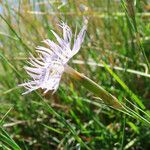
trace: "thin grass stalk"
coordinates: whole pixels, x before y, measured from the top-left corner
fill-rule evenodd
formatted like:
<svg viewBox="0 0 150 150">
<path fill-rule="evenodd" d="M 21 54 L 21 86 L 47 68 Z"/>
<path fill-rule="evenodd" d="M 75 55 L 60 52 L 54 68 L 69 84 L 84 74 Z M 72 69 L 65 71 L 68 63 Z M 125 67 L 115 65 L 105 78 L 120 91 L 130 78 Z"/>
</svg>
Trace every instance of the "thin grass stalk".
<svg viewBox="0 0 150 150">
<path fill-rule="evenodd" d="M 125 0 L 121 0 L 121 3 L 124 10 L 127 18 L 131 27 L 131 31 L 133 31 L 133 32 L 136 36 L 137 44 L 142 53 L 144 58 L 149 70 L 150 70 L 150 64 L 144 49 L 140 41 L 139 37 L 139 33 L 136 26 L 136 21 L 134 16 L 131 17 L 131 16 L 128 15 L 128 9 L 126 5 Z M 130 16 L 132 19 L 131 21 Z M 128 1 L 130 0 L 126 0 Z M 134 20 L 133 18 L 134 17 Z"/>
<path fill-rule="evenodd" d="M 145 118 L 139 114 L 135 111 L 128 107 L 129 106 L 124 105 L 124 109 L 133 116 L 138 119 L 145 122 L 149 125 L 150 125 L 150 121 Z"/>
<path fill-rule="evenodd" d="M 109 68 L 107 64 L 106 65 L 104 61 L 103 63 L 105 68 L 117 81 L 125 90 L 130 96 L 138 105 L 140 107 L 143 109 L 145 109 L 145 107 L 141 100 L 139 99 L 137 95 L 132 92 L 128 87 L 117 75 L 118 74 L 116 74 Z"/>
<path fill-rule="evenodd" d="M 126 119 L 126 113 L 123 118 L 123 124 L 122 122 L 123 126 L 122 136 L 121 145 L 121 150 L 125 149 L 124 148 L 125 135 L 125 131 Z"/>
</svg>

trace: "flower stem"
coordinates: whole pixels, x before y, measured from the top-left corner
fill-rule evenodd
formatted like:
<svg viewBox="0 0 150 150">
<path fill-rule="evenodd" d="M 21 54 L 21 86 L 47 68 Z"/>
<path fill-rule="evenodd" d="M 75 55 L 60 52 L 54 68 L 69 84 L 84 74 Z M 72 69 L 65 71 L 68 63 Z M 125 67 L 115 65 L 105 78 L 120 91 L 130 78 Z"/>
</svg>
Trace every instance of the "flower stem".
<svg viewBox="0 0 150 150">
<path fill-rule="evenodd" d="M 84 75 L 78 72 L 69 66 L 66 66 L 65 71 L 68 74 L 73 78 L 79 81 L 81 84 L 82 85 L 97 96 L 101 98 L 104 102 L 106 104 L 116 109 L 124 109 L 121 104 L 118 100 L 117 98 L 112 95 L 99 85 Z"/>
</svg>

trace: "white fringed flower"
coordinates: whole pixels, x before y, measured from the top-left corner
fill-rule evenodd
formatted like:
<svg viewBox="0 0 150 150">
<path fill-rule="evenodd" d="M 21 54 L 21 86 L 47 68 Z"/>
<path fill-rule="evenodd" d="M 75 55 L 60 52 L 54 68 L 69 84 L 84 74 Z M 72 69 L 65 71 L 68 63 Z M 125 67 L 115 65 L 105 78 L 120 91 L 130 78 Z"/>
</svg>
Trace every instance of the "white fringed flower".
<svg viewBox="0 0 150 150">
<path fill-rule="evenodd" d="M 35 58 L 33 55 L 31 55 L 29 65 L 30 63 L 31 67 L 25 67 L 26 72 L 31 76 L 32 80 L 29 81 L 20 85 L 21 86 L 23 86 L 28 90 L 22 94 L 26 94 L 40 88 L 44 90 L 44 93 L 49 92 L 47 91 L 52 90 L 54 93 L 57 89 L 62 75 L 64 71 L 68 61 L 78 52 L 84 39 L 85 34 L 86 30 L 86 25 L 84 25 L 78 35 L 74 37 L 74 42 L 73 46 L 71 46 L 72 38 L 72 32 L 70 28 L 67 24 L 63 23 L 62 22 L 59 26 L 63 29 L 63 38 L 59 37 L 52 29 L 52 32 L 56 38 L 58 42 L 58 44 L 57 44 L 49 39 L 44 40 L 43 42 L 47 44 L 48 48 L 40 46 L 37 47 L 36 50 L 38 52 L 40 59 Z"/>
</svg>

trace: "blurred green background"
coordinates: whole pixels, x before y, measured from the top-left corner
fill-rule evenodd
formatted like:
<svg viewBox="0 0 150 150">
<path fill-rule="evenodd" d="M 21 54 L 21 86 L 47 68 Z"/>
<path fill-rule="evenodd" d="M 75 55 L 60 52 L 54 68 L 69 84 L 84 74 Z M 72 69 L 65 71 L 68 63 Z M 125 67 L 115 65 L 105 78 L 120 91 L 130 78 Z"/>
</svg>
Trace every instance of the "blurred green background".
<svg viewBox="0 0 150 150">
<path fill-rule="evenodd" d="M 150 148 L 150 128 L 143 123 L 115 110 L 110 108 L 97 100 L 97 98 L 78 83 L 64 74 L 58 91 L 52 95 L 50 91 L 44 96 L 40 90 L 24 96 L 20 95 L 26 90 L 17 86 L 29 78 L 22 66 L 27 65 L 28 56 L 31 51 L 36 57 L 35 46 L 42 45 L 41 40 L 48 38 L 56 40 L 50 30 L 52 29 L 61 35 L 62 32 L 57 24 L 61 21 L 67 22 L 74 32 L 80 30 L 83 24 L 83 18 L 88 18 L 88 27 L 86 36 L 79 53 L 69 62 L 70 66 L 89 77 L 119 99 L 122 100 L 126 98 L 136 104 L 133 98 L 132 93 L 128 92 L 128 88 L 132 91 L 145 106 L 144 112 L 149 113 L 150 105 L 150 76 L 149 72 L 150 50 L 150 1 L 146 0 L 44 0 L 1 0 L 0 3 L 0 120 L 0 149 L 46 150 L 51 149 L 69 150 L 92 149 L 116 150 L 116 149 L 147 150 Z M 102 61 L 109 65 L 113 72 L 117 74 L 119 78 L 116 78 L 105 69 Z M 123 82 L 128 86 L 126 88 L 121 84 Z"/>
</svg>

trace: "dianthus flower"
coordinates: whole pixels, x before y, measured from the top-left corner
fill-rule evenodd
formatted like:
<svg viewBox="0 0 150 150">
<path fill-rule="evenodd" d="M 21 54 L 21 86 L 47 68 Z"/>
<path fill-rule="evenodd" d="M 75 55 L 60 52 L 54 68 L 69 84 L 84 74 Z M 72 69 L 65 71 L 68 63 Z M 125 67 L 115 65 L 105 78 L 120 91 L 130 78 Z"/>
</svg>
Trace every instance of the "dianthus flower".
<svg viewBox="0 0 150 150">
<path fill-rule="evenodd" d="M 68 62 L 79 50 L 84 40 L 86 30 L 87 26 L 85 24 L 82 28 L 77 37 L 75 33 L 74 38 L 74 42 L 73 40 L 72 31 L 68 25 L 66 23 L 62 22 L 62 23 L 58 25 L 62 28 L 63 32 L 63 38 L 60 37 L 57 33 L 52 30 L 51 30 L 57 41 L 57 43 L 49 39 L 42 41 L 48 46 L 46 47 L 39 46 L 35 48 L 38 54 L 40 59 L 36 58 L 31 54 L 29 62 L 30 66 L 26 66 L 25 69 L 27 73 L 33 79 L 20 85 L 21 86 L 23 86 L 28 90 L 22 94 L 26 94 L 40 88 L 44 90 L 44 94 L 50 90 L 54 92 L 58 89 L 59 85 L 63 72 L 64 72 Z M 73 45 L 71 44 L 73 41 Z"/>
</svg>

